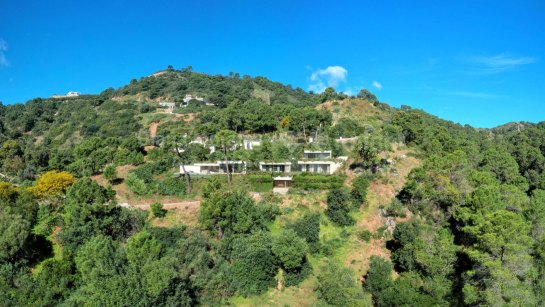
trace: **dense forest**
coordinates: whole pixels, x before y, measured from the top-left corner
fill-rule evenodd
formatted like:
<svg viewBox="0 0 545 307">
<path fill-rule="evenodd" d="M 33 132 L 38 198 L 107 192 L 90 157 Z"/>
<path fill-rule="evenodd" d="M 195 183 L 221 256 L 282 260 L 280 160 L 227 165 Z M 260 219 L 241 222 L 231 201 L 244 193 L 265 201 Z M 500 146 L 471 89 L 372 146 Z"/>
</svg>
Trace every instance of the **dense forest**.
<svg viewBox="0 0 545 307">
<path fill-rule="evenodd" d="M 165 70 L 96 95 L 59 98 L 36 98 L 24 104 L 0 105 L 0 306 L 181 306 L 204 305 L 462 306 L 545 306 L 545 123 L 512 123 L 492 129 L 478 129 L 449 122 L 408 106 L 392 108 L 364 89 L 352 98 L 329 87 L 321 94 L 310 93 L 260 77 L 208 75 L 170 66 Z M 271 193 L 273 175 L 259 170 L 259 161 L 297 161 L 309 150 L 332 150 L 332 157 L 345 157 L 343 166 L 332 175 L 294 174 L 294 185 L 286 196 Z M 196 176 L 180 171 L 180 165 L 225 160 L 248 161 L 248 174 Z M 166 202 L 198 201 L 198 206 L 189 219 L 180 219 L 180 209 L 167 209 Z M 380 187 L 393 191 L 391 199 L 379 205 Z M 203 97 L 205 101 L 192 100 L 185 108 L 179 106 L 186 94 Z M 157 104 L 165 100 L 178 103 L 171 114 Z M 261 144 L 251 149 L 240 146 L 245 139 L 259 139 Z M 370 218 L 380 214 L 379 224 L 371 226 Z"/>
</svg>

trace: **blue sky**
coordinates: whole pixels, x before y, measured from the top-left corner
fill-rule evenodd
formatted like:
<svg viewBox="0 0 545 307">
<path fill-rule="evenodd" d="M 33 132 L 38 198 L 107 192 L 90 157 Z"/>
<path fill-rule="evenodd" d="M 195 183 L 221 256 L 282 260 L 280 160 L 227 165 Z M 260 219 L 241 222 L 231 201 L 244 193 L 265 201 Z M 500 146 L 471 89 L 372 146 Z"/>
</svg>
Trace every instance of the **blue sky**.
<svg viewBox="0 0 545 307">
<path fill-rule="evenodd" d="M 258 75 L 308 90 L 318 91 L 331 84 L 338 90 L 356 94 L 360 88 L 369 88 L 383 101 L 397 107 L 403 104 L 422 109 L 446 119 L 478 127 L 491 127 L 511 121 L 544 121 L 545 115 L 545 1 L 235 1 L 11 1 L 3 0 L 0 7 L 0 101 L 9 104 L 71 91 L 98 93 L 111 86 L 116 87 L 126 84 L 130 79 L 148 75 L 171 64 L 178 69 L 192 64 L 194 71 L 227 74 L 231 71 L 254 76 Z"/>
</svg>

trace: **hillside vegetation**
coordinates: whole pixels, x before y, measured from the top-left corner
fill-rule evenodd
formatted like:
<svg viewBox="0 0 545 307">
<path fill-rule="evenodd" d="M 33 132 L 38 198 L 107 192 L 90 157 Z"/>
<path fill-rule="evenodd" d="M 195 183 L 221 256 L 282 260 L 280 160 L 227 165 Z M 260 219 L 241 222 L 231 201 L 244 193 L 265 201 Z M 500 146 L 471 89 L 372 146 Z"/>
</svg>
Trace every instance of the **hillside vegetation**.
<svg viewBox="0 0 545 307">
<path fill-rule="evenodd" d="M 544 306 L 545 300 L 545 123 L 511 123 L 492 129 L 477 129 L 447 121 L 407 106 L 392 108 L 364 89 L 354 98 L 329 88 L 321 94 L 308 93 L 261 77 L 208 75 L 173 67 L 100 94 L 66 98 L 37 98 L 23 104 L 0 107 L 0 306 L 42 306 L 65 305 L 110 306 L 217 305 L 272 306 L 425 306 L 436 305 L 477 306 Z M 302 159 L 304 150 L 332 150 L 332 158 L 345 162 L 334 174 L 294 174 L 294 184 L 286 195 L 272 194 L 272 174 L 259 171 L 259 161 L 296 161 Z M 203 176 L 183 172 L 179 165 L 229 160 L 247 161 L 247 173 Z M 172 113 L 157 104 L 166 100 L 178 103 Z M 186 95 L 203 98 L 179 107 Z M 243 140 L 260 140 L 252 149 L 242 147 Z"/>
</svg>

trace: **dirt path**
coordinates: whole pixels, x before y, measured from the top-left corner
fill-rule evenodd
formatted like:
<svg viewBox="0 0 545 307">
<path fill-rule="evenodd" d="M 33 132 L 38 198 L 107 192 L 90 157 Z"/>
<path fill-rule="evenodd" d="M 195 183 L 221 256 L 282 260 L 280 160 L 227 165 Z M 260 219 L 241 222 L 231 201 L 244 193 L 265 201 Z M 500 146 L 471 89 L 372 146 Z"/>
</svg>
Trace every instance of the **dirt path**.
<svg viewBox="0 0 545 307">
<path fill-rule="evenodd" d="M 368 230 L 374 234 L 380 227 L 384 226 L 386 219 L 380 215 L 379 208 L 382 206 L 386 206 L 394 199 L 396 195 L 403 187 L 407 180 L 407 176 L 412 169 L 420 165 L 420 161 L 417 159 L 408 155 L 409 151 L 405 149 L 401 150 L 394 147 L 394 151 L 388 154 L 388 159 L 394 161 L 391 167 L 397 171 L 397 174 L 388 173 L 383 175 L 384 179 L 375 180 L 370 186 L 368 190 L 367 201 L 367 207 L 362 207 L 360 212 L 361 218 L 357 221 L 356 234 L 363 230 Z M 346 265 L 352 267 L 362 277 L 367 271 L 370 257 L 374 255 L 389 258 L 390 252 L 385 245 L 385 239 L 373 239 L 368 243 L 361 241 L 355 237 L 350 239 L 350 245 L 345 253 L 343 259 Z M 402 221 L 402 219 L 396 219 L 396 223 Z M 410 217 L 410 211 L 408 216 Z"/>
<path fill-rule="evenodd" d="M 156 137 L 157 131 L 157 129 L 159 125 L 159 123 L 155 122 L 153 124 L 152 122 L 149 129 L 150 135 L 152 138 Z"/>
</svg>

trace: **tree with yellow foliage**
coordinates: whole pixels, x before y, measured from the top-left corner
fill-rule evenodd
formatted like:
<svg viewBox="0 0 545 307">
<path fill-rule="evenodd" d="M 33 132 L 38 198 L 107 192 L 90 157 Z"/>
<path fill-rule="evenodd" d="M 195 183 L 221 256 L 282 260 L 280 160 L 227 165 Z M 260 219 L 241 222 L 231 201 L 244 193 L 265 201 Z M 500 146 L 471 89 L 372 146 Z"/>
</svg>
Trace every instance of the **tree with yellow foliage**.
<svg viewBox="0 0 545 307">
<path fill-rule="evenodd" d="M 74 176 L 68 172 L 62 171 L 53 170 L 45 173 L 39 177 L 35 186 L 29 188 L 29 191 L 37 197 L 43 198 L 50 197 L 59 196 L 65 193 L 68 188 L 75 182 Z"/>
</svg>

